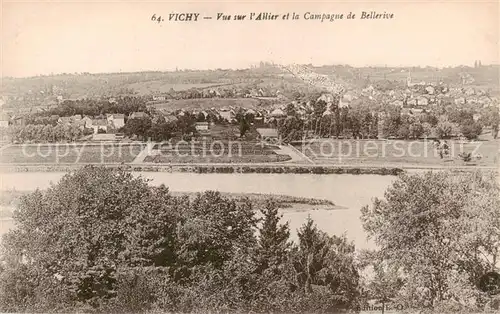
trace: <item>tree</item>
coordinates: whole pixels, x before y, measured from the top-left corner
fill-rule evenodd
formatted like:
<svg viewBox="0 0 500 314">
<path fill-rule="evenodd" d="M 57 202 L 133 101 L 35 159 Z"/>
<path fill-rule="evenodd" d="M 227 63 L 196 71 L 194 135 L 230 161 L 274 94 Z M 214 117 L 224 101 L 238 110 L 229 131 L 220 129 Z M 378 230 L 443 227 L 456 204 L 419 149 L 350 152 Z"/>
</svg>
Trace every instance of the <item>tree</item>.
<svg viewBox="0 0 500 314">
<path fill-rule="evenodd" d="M 482 274 L 491 269 L 493 261 L 497 261 L 500 232 L 494 225 L 498 226 L 500 214 L 499 186 L 493 176 L 485 177 L 479 174 L 465 174 L 459 175 L 442 172 L 430 172 L 420 175 L 401 175 L 385 193 L 385 199 L 376 199 L 371 207 L 365 206 L 362 210 L 363 227 L 380 248 L 380 253 L 388 264 L 401 267 L 406 279 L 401 295 L 409 305 L 422 307 L 422 303 L 434 306 L 449 299 L 460 300 L 460 294 L 465 292 L 457 287 L 463 286 L 465 290 L 473 287 Z M 418 291 L 425 292 L 421 299 L 417 300 Z M 479 297 L 479 293 L 476 288 L 474 296 Z"/>
<path fill-rule="evenodd" d="M 245 117 L 244 117 L 240 120 L 239 129 L 240 133 L 240 137 L 243 137 L 248 130 L 250 129 L 250 126 Z"/>
<path fill-rule="evenodd" d="M 410 136 L 410 130 L 407 124 L 403 124 L 398 128 L 397 133 L 397 137 L 403 139 L 408 139 Z"/>
<path fill-rule="evenodd" d="M 288 117 L 289 116 L 296 116 L 297 114 L 294 104 L 290 103 L 286 106 L 286 107 L 285 111 Z"/>
<path fill-rule="evenodd" d="M 359 294 L 359 275 L 354 265 L 354 245 L 348 242 L 345 237 L 330 236 L 319 230 L 311 219 L 309 218 L 298 231 L 299 245 L 293 249 L 293 262 L 294 268 L 297 274 L 297 284 L 307 294 L 313 293 L 315 287 L 324 287 L 330 292 L 332 297 L 336 302 L 337 309 L 342 308 L 350 308 L 354 305 Z"/>
<path fill-rule="evenodd" d="M 279 134 L 283 140 L 283 141 L 287 142 L 295 140 L 301 140 L 303 135 L 304 123 L 303 121 L 295 116 L 291 116 L 286 118 L 279 121 L 278 124 L 278 130 Z"/>
<path fill-rule="evenodd" d="M 480 135 L 482 131 L 482 127 L 480 123 L 476 122 L 473 121 L 473 122 L 462 125 L 460 129 L 462 134 L 468 139 L 470 140 L 475 139 Z"/>
<path fill-rule="evenodd" d="M 423 125 L 419 122 L 418 121 L 411 124 L 410 123 L 409 132 L 409 136 L 412 138 L 417 139 L 421 137 L 424 133 L 425 130 Z"/>
<path fill-rule="evenodd" d="M 371 277 L 365 284 L 366 294 L 367 300 L 374 300 L 377 302 L 382 304 L 382 313 L 384 313 L 386 306 L 386 304 L 394 300 L 397 296 L 404 282 L 400 275 L 399 269 L 397 265 L 390 265 L 382 258 L 378 252 L 368 251 L 361 251 L 359 260 L 362 268 L 370 268 Z"/>
<path fill-rule="evenodd" d="M 124 127 L 124 133 L 128 136 L 136 135 L 137 136 L 142 139 L 146 139 L 149 134 L 150 129 L 152 125 L 152 120 L 148 117 L 146 118 L 136 118 L 128 119 Z"/>
<path fill-rule="evenodd" d="M 450 122 L 446 120 L 441 120 L 443 121 L 439 121 L 436 127 L 436 135 L 440 138 L 445 139 L 451 137 L 452 134 L 454 129 L 454 125 Z"/>
<path fill-rule="evenodd" d="M 271 202 L 267 202 L 265 206 L 261 210 L 263 217 L 262 225 L 259 229 L 259 235 L 258 242 L 255 254 L 255 258 L 257 263 L 257 271 L 262 272 L 270 268 L 271 268 L 272 273 L 279 273 L 283 271 L 281 268 L 287 260 L 291 247 L 291 243 L 289 241 L 290 232 L 288 223 L 280 225 L 279 222 L 282 216 L 278 214 L 278 208 L 276 203 Z"/>
<path fill-rule="evenodd" d="M 115 171 L 107 168 L 87 166 L 81 170 L 64 176 L 58 184 L 51 187 L 44 193 L 37 191 L 22 198 L 14 217 L 18 223 L 18 228 L 6 235 L 4 242 L 8 256 L 13 258 L 12 268 L 17 266 L 23 259 L 31 262 L 26 266 L 37 275 L 33 280 L 50 281 L 54 276 L 61 278 L 61 284 L 72 296 L 73 301 L 87 302 L 95 306 L 99 300 L 106 299 L 114 296 L 115 275 L 119 267 L 138 265 L 165 265 L 172 261 L 169 257 L 172 251 L 172 244 L 165 235 L 173 232 L 175 225 L 175 214 L 168 208 L 171 199 L 166 189 L 151 190 L 143 180 L 123 171 Z"/>
<path fill-rule="evenodd" d="M 241 203 L 223 197 L 220 193 L 212 191 L 199 194 L 189 203 L 189 207 L 183 215 L 183 219 L 178 227 L 178 262 L 189 267 L 210 264 L 216 268 L 222 267 L 224 263 L 232 259 L 239 250 L 247 251 L 255 245 L 254 229 L 257 221 L 252 210 L 252 204 L 248 201 Z"/>
<path fill-rule="evenodd" d="M 401 117 L 399 113 L 400 112 L 394 112 L 389 114 L 389 116 L 384 119 L 382 129 L 384 137 L 398 136 L 398 132 L 401 125 Z"/>
</svg>

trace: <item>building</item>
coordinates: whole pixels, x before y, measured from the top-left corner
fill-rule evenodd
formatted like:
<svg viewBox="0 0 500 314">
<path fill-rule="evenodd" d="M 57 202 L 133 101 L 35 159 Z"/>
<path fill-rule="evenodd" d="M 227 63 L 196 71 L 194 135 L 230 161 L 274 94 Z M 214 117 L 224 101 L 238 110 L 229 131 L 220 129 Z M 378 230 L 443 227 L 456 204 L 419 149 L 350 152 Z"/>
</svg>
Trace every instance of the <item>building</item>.
<svg viewBox="0 0 500 314">
<path fill-rule="evenodd" d="M 70 125 L 72 121 L 71 122 L 71 117 L 59 117 L 58 121 L 56 122 L 59 124 L 66 125 Z"/>
<path fill-rule="evenodd" d="M 164 95 L 154 95 L 153 97 L 153 101 L 164 101 L 166 100 L 166 96 Z"/>
<path fill-rule="evenodd" d="M 220 117 L 225 120 L 229 122 L 233 122 L 235 119 L 235 114 L 233 110 L 223 109 L 222 108 L 219 112 Z"/>
<path fill-rule="evenodd" d="M 425 97 L 424 97 L 421 96 L 416 98 L 416 105 L 419 106 L 427 107 L 429 103 L 428 99 Z"/>
<path fill-rule="evenodd" d="M 149 118 L 149 117 L 146 113 L 142 112 L 134 112 L 130 114 L 129 119 L 142 119 Z"/>
<path fill-rule="evenodd" d="M 209 123 L 207 122 L 196 122 L 195 125 L 196 130 L 200 132 L 207 131 L 209 130 Z"/>
<path fill-rule="evenodd" d="M 107 120 L 113 127 L 117 129 L 121 128 L 125 125 L 124 118 L 125 117 L 124 114 L 107 114 Z"/>
<path fill-rule="evenodd" d="M 256 131 L 258 132 L 260 140 L 277 140 L 279 137 L 277 129 L 273 128 L 257 128 Z"/>
<path fill-rule="evenodd" d="M 108 128 L 108 121 L 105 119 L 93 119 L 92 122 L 92 126 L 93 132 L 94 134 L 98 134 L 100 130 L 102 132 L 107 132 Z"/>
<path fill-rule="evenodd" d="M 178 121 L 178 118 L 176 116 L 170 115 L 165 115 L 164 118 L 166 123 L 174 123 Z"/>
<path fill-rule="evenodd" d="M 324 101 L 325 103 L 329 104 L 333 103 L 335 98 L 334 97 L 332 94 L 328 93 L 329 94 L 322 94 L 316 101 L 316 102 L 320 101 Z"/>
<path fill-rule="evenodd" d="M 92 119 L 90 117 L 86 116 L 82 118 L 83 123 L 84 121 L 84 126 L 85 128 L 89 128 L 89 129 L 93 128 L 92 123 Z"/>
<path fill-rule="evenodd" d="M 270 116 L 275 118 L 286 117 L 286 113 L 281 109 L 279 108 L 277 108 L 273 110 L 270 114 Z"/>
</svg>

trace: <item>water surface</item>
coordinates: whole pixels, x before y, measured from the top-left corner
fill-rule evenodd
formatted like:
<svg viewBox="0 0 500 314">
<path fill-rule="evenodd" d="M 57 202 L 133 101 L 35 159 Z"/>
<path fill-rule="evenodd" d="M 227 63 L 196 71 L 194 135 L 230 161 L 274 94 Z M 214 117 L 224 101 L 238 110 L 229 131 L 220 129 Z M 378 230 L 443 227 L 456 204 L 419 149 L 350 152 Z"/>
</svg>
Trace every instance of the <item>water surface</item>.
<svg viewBox="0 0 500 314">
<path fill-rule="evenodd" d="M 299 208 L 282 210 L 283 220 L 289 222 L 292 232 L 292 238 L 296 236 L 296 231 L 309 215 L 317 224 L 320 229 L 330 234 L 340 235 L 346 233 L 350 240 L 353 240 L 358 248 L 373 248 L 373 243 L 367 241 L 360 220 L 360 207 L 371 203 L 374 197 L 382 197 L 387 187 L 395 180 L 394 176 L 334 174 L 327 175 L 305 174 L 207 174 L 185 173 L 142 172 L 134 174 L 150 180 L 153 185 L 165 184 L 173 191 L 180 191 L 199 192 L 207 190 L 217 190 L 222 192 L 249 193 L 265 193 L 317 198 L 330 200 L 344 209 L 329 210 L 321 209 L 316 210 L 306 209 L 310 205 L 303 205 L 303 210 Z M 37 188 L 44 189 L 50 186 L 51 182 L 56 183 L 65 173 L 49 172 L 40 173 L 32 172 L 24 173 L 3 173 L 0 178 L 0 190 L 33 190 Z M 11 221 L 0 221 L 0 233 L 4 233 L 13 225 Z"/>
</svg>

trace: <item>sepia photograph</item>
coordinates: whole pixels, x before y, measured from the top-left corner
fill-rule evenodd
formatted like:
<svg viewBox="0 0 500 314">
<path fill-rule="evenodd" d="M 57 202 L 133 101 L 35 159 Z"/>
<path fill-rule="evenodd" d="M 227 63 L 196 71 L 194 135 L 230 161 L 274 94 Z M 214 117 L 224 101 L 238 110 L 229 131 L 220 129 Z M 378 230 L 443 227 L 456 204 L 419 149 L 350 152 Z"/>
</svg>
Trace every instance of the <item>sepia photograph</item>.
<svg viewBox="0 0 500 314">
<path fill-rule="evenodd" d="M 1 0 L 0 81 L 0 313 L 260 313 L 459 314 L 500 313 L 500 183 L 499 179 L 500 75 L 500 4 L 499 0 L 301 1 L 91 1 Z"/>
</svg>

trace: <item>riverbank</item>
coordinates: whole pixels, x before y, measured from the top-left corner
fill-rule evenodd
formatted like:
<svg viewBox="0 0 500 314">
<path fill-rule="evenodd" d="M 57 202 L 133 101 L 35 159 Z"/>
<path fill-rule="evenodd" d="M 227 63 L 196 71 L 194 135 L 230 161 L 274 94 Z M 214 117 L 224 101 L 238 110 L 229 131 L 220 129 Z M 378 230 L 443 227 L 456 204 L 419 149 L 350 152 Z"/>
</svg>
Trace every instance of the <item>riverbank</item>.
<svg viewBox="0 0 500 314">
<path fill-rule="evenodd" d="M 460 172 L 469 171 L 498 171 L 497 167 L 468 165 L 458 166 L 421 165 L 411 164 L 386 164 L 374 165 L 344 164 L 340 165 L 324 164 L 303 164 L 281 163 L 242 163 L 234 164 L 230 163 L 222 164 L 159 164 L 143 163 L 139 164 L 105 163 L 70 164 L 61 163 L 57 164 L 0 164 L 0 173 L 23 172 L 66 172 L 75 170 L 87 165 L 103 166 L 114 168 L 122 168 L 129 171 L 138 172 L 193 173 L 236 173 L 240 174 L 253 173 L 264 174 L 268 173 L 277 174 L 344 174 L 366 175 L 368 174 L 379 175 L 386 175 L 395 176 L 407 170 L 419 170 L 423 171 L 430 170 L 444 170 Z"/>
<path fill-rule="evenodd" d="M 252 202 L 253 206 L 256 208 L 261 208 L 265 206 L 268 201 L 275 202 L 280 209 L 297 210 L 303 210 L 305 206 L 309 210 L 328 210 L 343 209 L 344 207 L 336 205 L 335 203 L 329 200 L 325 199 L 305 197 L 300 197 L 280 194 L 258 193 L 240 193 L 220 192 L 222 196 L 236 201 L 237 202 L 242 202 L 247 199 Z M 31 191 L 9 190 L 0 191 L 0 219 L 8 219 L 12 218 L 14 208 L 18 206 L 20 198 L 24 195 L 31 193 Z M 171 191 L 171 195 L 180 197 L 185 196 L 192 198 L 196 197 L 200 192 L 178 191 Z"/>
<path fill-rule="evenodd" d="M 167 165 L 147 164 L 103 164 L 97 163 L 91 165 L 125 169 L 125 170 L 137 172 L 163 172 L 172 173 L 176 172 L 187 173 L 234 173 L 243 174 L 247 173 L 300 174 L 355 174 L 364 175 L 368 174 L 383 175 L 397 175 L 404 171 L 402 168 L 396 167 L 348 166 L 314 165 L 268 164 L 198 164 L 194 165 L 184 164 L 171 164 Z M 22 165 L 0 165 L 0 173 L 17 172 L 65 172 L 75 170 L 85 166 L 85 164 L 38 164 L 34 165 L 30 164 Z"/>
</svg>

